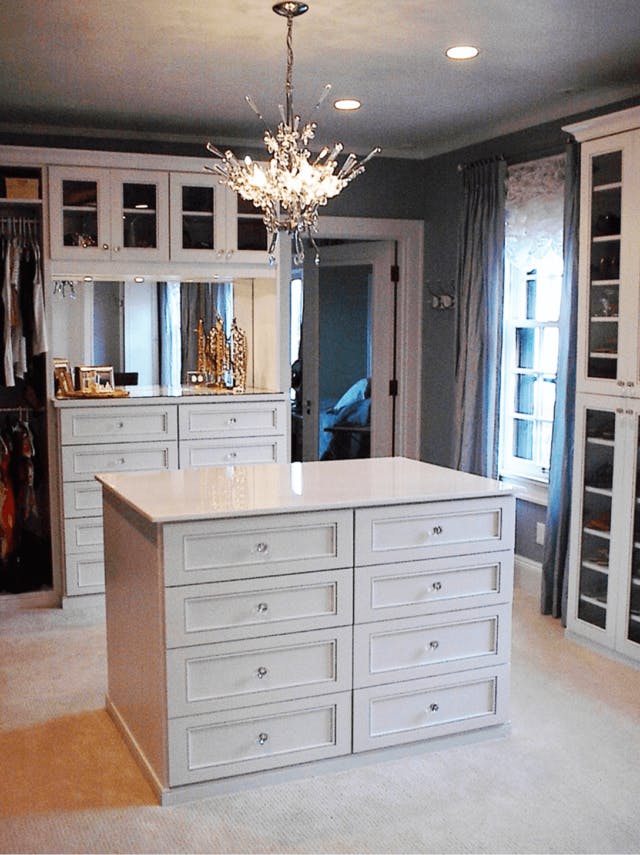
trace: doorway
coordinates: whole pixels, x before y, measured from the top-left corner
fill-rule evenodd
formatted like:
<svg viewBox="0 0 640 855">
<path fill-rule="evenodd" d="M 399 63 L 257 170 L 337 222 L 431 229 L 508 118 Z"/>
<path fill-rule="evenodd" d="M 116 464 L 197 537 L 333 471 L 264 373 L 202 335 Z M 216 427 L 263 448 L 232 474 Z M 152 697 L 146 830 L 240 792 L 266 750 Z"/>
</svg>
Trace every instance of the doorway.
<svg viewBox="0 0 640 855">
<path fill-rule="evenodd" d="M 390 280 L 396 246 L 390 241 L 347 240 L 320 242 L 320 265 L 316 266 L 313 252 L 307 252 L 304 269 L 293 271 L 293 287 L 302 292 L 301 332 L 298 359 L 294 364 L 292 383 L 295 393 L 292 422 L 292 459 L 310 461 L 393 455 L 395 425 L 390 386 L 394 379 L 395 327 L 394 320 L 395 284 Z M 292 308 L 300 314 L 297 294 L 292 293 Z M 292 319 L 292 340 L 295 340 L 295 319 Z"/>
</svg>

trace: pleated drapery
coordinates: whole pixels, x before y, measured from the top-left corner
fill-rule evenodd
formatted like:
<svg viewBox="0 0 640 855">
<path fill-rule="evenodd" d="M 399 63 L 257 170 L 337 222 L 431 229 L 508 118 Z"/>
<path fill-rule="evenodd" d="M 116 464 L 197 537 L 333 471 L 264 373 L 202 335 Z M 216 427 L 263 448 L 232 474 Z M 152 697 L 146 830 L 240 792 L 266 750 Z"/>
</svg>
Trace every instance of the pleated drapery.
<svg viewBox="0 0 640 855">
<path fill-rule="evenodd" d="M 503 307 L 506 162 L 500 159 L 466 166 L 463 175 L 463 206 L 458 240 L 456 319 L 456 361 L 454 411 L 454 460 L 456 468 L 491 478 L 497 476 Z"/>
<path fill-rule="evenodd" d="M 564 267 L 559 322 L 559 352 L 549 480 L 541 593 L 541 612 L 560 618 L 566 624 L 567 580 L 567 562 L 568 558 L 575 406 L 578 272 L 579 172 L 579 148 L 577 143 L 571 141 L 566 148 L 563 255 Z"/>
</svg>

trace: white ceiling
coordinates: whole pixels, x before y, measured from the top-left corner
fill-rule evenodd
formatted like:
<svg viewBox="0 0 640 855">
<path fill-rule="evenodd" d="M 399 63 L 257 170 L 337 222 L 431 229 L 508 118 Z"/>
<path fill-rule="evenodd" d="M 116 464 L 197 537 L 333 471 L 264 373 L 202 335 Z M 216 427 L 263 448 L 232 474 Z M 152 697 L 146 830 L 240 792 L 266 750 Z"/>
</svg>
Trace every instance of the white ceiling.
<svg viewBox="0 0 640 855">
<path fill-rule="evenodd" d="M 386 156 L 424 157 L 640 94 L 640 0 L 308 0 L 309 11 L 294 21 L 294 107 L 305 119 L 328 81 L 333 84 L 332 97 L 357 96 L 364 104 L 357 114 L 337 114 L 327 101 L 318 114 L 318 144 L 339 140 L 360 153 L 380 143 Z M 243 99 L 250 93 L 273 128 L 284 93 L 286 20 L 272 12 L 269 0 L 0 0 L 0 131 L 31 126 L 41 131 L 73 128 L 78 135 L 107 131 L 127 136 L 212 141 L 218 144 L 260 143 L 262 127 Z M 475 43 L 482 52 L 475 62 L 453 63 L 444 57 L 444 49 L 454 43 Z"/>
</svg>

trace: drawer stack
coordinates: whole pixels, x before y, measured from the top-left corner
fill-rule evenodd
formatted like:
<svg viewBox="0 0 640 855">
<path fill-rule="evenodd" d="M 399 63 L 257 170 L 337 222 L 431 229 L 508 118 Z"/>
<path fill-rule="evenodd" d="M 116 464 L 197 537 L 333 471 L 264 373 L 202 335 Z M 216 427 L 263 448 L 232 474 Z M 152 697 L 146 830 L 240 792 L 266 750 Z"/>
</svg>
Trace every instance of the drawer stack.
<svg viewBox="0 0 640 855">
<path fill-rule="evenodd" d="M 63 565 L 66 597 L 104 592 L 104 572 L 101 487 L 93 478 L 96 473 L 185 468 L 203 466 L 282 462 L 286 453 L 285 430 L 285 402 L 280 399 L 241 400 L 225 403 L 215 400 L 197 403 L 176 403 L 165 398 L 159 403 L 144 403 L 144 399 L 128 399 L 125 405 L 97 402 L 60 407 L 59 423 L 64 539 Z"/>
<path fill-rule="evenodd" d="M 498 499 L 358 509 L 355 516 L 355 590 L 353 751 L 363 751 L 497 724 L 506 720 L 508 691 L 513 557 L 513 520 L 510 506 Z"/>
<path fill-rule="evenodd" d="M 177 423 L 175 406 L 111 407 L 88 407 L 63 409 L 60 416 L 61 455 L 65 559 L 65 593 L 69 596 L 104 592 L 103 528 L 101 486 L 93 479 L 97 472 L 118 472 L 177 468 L 178 461 L 176 445 Z"/>
<path fill-rule="evenodd" d="M 169 783 L 172 787 L 351 753 L 351 722 L 353 550 L 352 511 L 334 511 L 167 525 L 164 532 L 165 608 Z"/>
<path fill-rule="evenodd" d="M 285 403 L 281 401 L 243 402 L 228 404 L 181 404 L 179 408 L 179 438 L 180 468 L 217 465 L 249 464 L 283 462 L 285 455 Z"/>
</svg>

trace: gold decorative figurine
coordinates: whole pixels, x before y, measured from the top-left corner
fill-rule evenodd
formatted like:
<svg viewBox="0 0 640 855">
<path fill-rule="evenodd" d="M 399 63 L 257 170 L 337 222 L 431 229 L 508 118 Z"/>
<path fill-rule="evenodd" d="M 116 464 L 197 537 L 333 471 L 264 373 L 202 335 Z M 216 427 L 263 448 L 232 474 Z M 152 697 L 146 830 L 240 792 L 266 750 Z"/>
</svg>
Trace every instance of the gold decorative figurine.
<svg viewBox="0 0 640 855">
<path fill-rule="evenodd" d="M 206 333 L 203 319 L 199 319 L 196 332 L 197 338 L 197 369 L 198 381 L 219 392 L 231 391 L 240 393 L 245 391 L 247 370 L 247 334 L 238 326 L 235 317 L 233 320 L 231 334 L 227 337 L 222 318 L 217 314 L 214 326 Z"/>
</svg>

